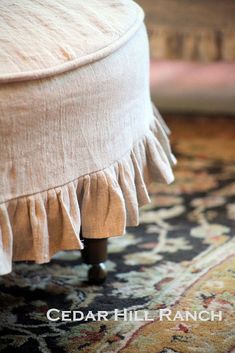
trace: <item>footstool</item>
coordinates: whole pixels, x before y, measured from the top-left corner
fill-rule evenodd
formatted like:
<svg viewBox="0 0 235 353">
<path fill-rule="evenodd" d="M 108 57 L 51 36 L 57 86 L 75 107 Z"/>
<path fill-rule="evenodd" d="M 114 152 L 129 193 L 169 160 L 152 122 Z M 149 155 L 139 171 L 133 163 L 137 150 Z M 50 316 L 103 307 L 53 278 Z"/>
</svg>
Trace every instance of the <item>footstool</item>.
<svg viewBox="0 0 235 353">
<path fill-rule="evenodd" d="M 131 0 L 66 0 L 1 0 L 0 5 L 0 203 L 0 274 L 6 274 L 12 271 L 12 261 L 34 261 L 40 264 L 48 262 L 54 254 L 61 250 L 83 249 L 84 261 L 93 265 L 90 272 L 90 279 L 102 281 L 106 275 L 101 264 L 106 258 L 106 240 L 110 237 L 123 235 L 127 226 L 137 226 L 139 222 L 139 208 L 150 201 L 147 187 L 152 180 L 170 184 L 174 179 L 171 167 L 175 162 L 167 137 L 168 131 L 158 112 L 151 102 L 149 88 L 149 51 L 146 30 L 143 22 L 144 14 L 141 8 Z"/>
</svg>

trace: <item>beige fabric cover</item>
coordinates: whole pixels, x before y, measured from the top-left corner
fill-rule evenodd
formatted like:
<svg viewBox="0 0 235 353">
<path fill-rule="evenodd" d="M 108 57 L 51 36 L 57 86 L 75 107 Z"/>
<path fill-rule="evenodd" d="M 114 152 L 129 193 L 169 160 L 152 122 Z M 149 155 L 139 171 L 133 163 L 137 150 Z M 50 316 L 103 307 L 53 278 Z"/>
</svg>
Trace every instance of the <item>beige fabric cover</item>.
<svg viewBox="0 0 235 353">
<path fill-rule="evenodd" d="M 138 225 L 138 207 L 150 202 L 146 186 L 153 180 L 169 183 L 174 180 L 170 164 L 175 162 L 167 137 L 167 129 L 157 111 L 152 108 L 149 91 L 149 51 L 142 10 L 133 1 L 117 0 L 94 0 L 90 1 L 76 0 L 1 0 L 0 5 L 0 214 L 0 274 L 11 272 L 13 260 L 34 260 L 38 263 L 48 262 L 54 253 L 63 249 L 81 249 L 83 246 L 79 236 L 81 225 L 83 230 L 83 236 L 92 238 L 109 237 L 124 234 L 126 225 Z"/>
</svg>

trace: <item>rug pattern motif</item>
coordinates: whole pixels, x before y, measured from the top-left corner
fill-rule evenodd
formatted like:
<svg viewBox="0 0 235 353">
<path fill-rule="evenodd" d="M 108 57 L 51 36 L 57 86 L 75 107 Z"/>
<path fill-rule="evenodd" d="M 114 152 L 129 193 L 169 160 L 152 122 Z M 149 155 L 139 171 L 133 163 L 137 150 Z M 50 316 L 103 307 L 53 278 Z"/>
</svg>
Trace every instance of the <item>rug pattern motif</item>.
<svg viewBox="0 0 235 353">
<path fill-rule="evenodd" d="M 125 236 L 109 239 L 109 258 L 108 263 L 109 277 L 104 287 L 90 286 L 86 283 L 87 266 L 81 263 L 80 252 L 62 252 L 56 255 L 50 264 L 41 265 L 18 263 L 14 265 L 14 271 L 0 279 L 0 351 L 6 353 L 12 352 L 55 353 L 92 352 L 109 353 L 113 352 L 128 353 L 146 352 L 151 353 L 235 353 L 235 264 L 234 260 L 235 246 L 234 234 L 235 226 L 235 155 L 235 139 L 231 132 L 231 124 L 229 119 L 225 119 L 223 125 L 223 134 L 217 133 L 215 127 L 211 142 L 199 133 L 191 135 L 186 130 L 185 134 L 179 133 L 180 129 L 175 126 L 174 148 L 179 162 L 175 172 L 177 181 L 170 186 L 153 184 L 151 188 L 152 203 L 141 210 L 141 225 L 137 228 L 131 228 Z M 163 308 L 170 308 L 173 312 L 177 310 L 222 310 L 224 314 L 222 322 L 210 321 L 206 322 L 192 321 L 183 322 L 159 321 L 159 311 Z M 99 310 L 109 311 L 109 321 L 49 322 L 45 314 L 49 308 L 57 308 L 61 310 L 80 310 L 87 314 L 89 310 L 95 313 Z M 114 320 L 114 309 L 124 310 L 137 311 L 141 316 L 146 309 L 154 320 L 150 322 Z M 194 126 L 200 130 L 201 121 Z M 170 120 L 173 131 L 175 122 Z"/>
</svg>

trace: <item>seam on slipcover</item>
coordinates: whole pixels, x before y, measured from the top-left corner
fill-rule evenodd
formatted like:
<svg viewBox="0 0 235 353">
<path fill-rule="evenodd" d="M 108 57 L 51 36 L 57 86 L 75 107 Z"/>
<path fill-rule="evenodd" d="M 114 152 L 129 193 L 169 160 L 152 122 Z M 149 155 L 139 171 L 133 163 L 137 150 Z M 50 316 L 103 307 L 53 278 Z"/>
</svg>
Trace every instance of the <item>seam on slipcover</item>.
<svg viewBox="0 0 235 353">
<path fill-rule="evenodd" d="M 47 69 L 43 69 L 37 70 L 4 75 L 0 76 L 0 84 L 3 83 L 17 82 L 28 81 L 46 78 L 69 71 L 70 71 L 102 59 L 107 56 L 111 53 L 116 51 L 130 39 L 138 30 L 143 23 L 144 17 L 144 12 L 140 6 L 135 3 L 138 12 L 136 20 L 128 30 L 120 37 L 114 42 L 84 57 L 69 61 Z"/>
<path fill-rule="evenodd" d="M 68 184 L 76 181 L 87 176 L 92 176 L 92 175 L 103 171 L 110 168 L 111 167 L 117 163 L 120 163 L 122 159 L 126 157 L 129 153 L 130 154 L 134 147 L 140 143 L 142 141 L 152 134 L 152 133 L 151 129 L 149 129 L 146 134 L 142 135 L 140 138 L 133 142 L 132 147 L 127 151 L 118 159 L 114 161 L 113 161 L 105 167 L 101 169 L 93 171 L 94 172 L 84 174 L 80 176 L 66 182 L 62 184 L 39 191 L 33 193 L 25 194 L 15 197 L 9 199 L 4 201 L 0 202 L 0 205 L 7 203 L 11 201 L 16 200 L 20 198 L 28 197 L 46 192 L 55 189 L 62 187 Z M 150 123 L 150 126 L 153 121 L 153 119 Z"/>
</svg>

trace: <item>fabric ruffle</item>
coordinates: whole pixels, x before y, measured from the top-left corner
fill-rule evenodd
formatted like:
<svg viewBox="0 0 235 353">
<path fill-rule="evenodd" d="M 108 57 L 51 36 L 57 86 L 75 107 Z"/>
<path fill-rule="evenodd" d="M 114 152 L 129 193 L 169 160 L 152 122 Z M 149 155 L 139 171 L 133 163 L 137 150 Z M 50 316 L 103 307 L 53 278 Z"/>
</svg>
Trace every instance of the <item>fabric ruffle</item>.
<svg viewBox="0 0 235 353">
<path fill-rule="evenodd" d="M 216 60 L 235 61 L 235 31 L 231 29 L 224 30 L 210 29 L 177 29 L 173 27 L 162 26 L 158 24 L 157 26 L 149 24 L 148 28 L 150 36 L 151 57 L 155 59 L 176 59 L 193 60 L 205 62 L 218 61 Z"/>
<path fill-rule="evenodd" d="M 139 222 L 139 212 L 138 208 L 150 202 L 147 186 L 153 181 L 164 183 L 171 183 L 174 179 L 171 167 L 176 161 L 171 151 L 167 135 L 169 131 L 156 108 L 154 108 L 155 119 L 151 123 L 149 131 L 142 139 L 136 142 L 132 150 L 121 159 L 104 169 L 81 177 L 62 186 L 39 193 L 14 199 L 0 205 L 0 274 L 10 273 L 12 269 L 12 261 L 18 261 L 31 260 L 37 263 L 47 263 L 55 253 L 61 250 L 83 249 L 83 244 L 80 238 L 80 228 L 82 227 L 83 238 L 101 238 L 124 235 L 126 226 L 136 226 Z"/>
</svg>

